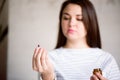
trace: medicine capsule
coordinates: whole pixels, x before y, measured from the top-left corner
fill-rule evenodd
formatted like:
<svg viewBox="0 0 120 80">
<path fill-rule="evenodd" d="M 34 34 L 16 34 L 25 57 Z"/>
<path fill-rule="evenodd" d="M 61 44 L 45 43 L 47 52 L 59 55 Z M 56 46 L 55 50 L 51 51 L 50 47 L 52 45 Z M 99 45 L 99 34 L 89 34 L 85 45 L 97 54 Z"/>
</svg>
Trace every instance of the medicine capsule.
<svg viewBox="0 0 120 80">
<path fill-rule="evenodd" d="M 102 70 L 99 68 L 97 68 L 93 70 L 93 74 L 95 74 L 97 72 L 101 74 L 102 76 Z"/>
</svg>

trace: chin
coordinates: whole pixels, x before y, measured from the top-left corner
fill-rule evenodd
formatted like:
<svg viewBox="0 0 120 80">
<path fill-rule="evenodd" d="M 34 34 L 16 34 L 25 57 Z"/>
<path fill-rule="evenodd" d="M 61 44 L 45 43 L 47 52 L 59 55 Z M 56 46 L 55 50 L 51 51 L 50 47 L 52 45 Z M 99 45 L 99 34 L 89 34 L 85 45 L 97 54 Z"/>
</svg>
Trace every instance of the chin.
<svg viewBox="0 0 120 80">
<path fill-rule="evenodd" d="M 79 38 L 73 37 L 68 37 L 67 39 L 71 40 L 75 40 Z"/>
</svg>

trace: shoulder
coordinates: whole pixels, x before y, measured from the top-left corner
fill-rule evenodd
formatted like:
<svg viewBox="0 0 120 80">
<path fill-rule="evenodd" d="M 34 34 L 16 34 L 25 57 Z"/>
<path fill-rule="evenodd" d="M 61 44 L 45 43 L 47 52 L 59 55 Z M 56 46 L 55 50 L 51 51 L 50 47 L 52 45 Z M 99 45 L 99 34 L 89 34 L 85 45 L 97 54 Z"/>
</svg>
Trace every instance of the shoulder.
<svg viewBox="0 0 120 80">
<path fill-rule="evenodd" d="M 56 48 L 58 49 L 54 49 L 50 51 L 49 50 L 49 54 L 59 54 L 62 49 L 60 48 Z"/>
<path fill-rule="evenodd" d="M 95 53 L 101 55 L 99 56 L 109 57 L 113 57 L 112 54 L 102 49 L 98 48 L 94 50 Z"/>
<path fill-rule="evenodd" d="M 63 53 L 65 53 L 70 52 L 68 53 L 73 52 L 78 52 L 89 53 L 87 54 L 91 53 L 95 55 L 107 57 L 113 57 L 110 53 L 102 49 L 98 48 L 93 48 L 80 50 L 73 50 L 60 48 L 59 48 L 49 51 L 49 54 L 52 55 L 57 55 Z"/>
<path fill-rule="evenodd" d="M 114 57 L 111 53 L 104 51 L 106 50 L 100 49 L 99 50 L 99 51 L 101 55 L 102 56 L 98 56 L 100 57 L 100 61 L 102 62 L 102 67 L 108 66 L 107 67 L 109 66 L 110 70 L 113 65 L 115 65 L 113 66 L 117 65 L 116 61 Z"/>
<path fill-rule="evenodd" d="M 60 55 L 61 51 L 61 48 L 56 48 L 58 49 L 54 49 L 48 52 L 48 55 L 51 57 L 57 57 L 59 53 Z"/>
<path fill-rule="evenodd" d="M 108 64 L 114 61 L 115 61 L 115 59 L 111 53 L 103 49 L 99 49 L 99 47 L 96 51 L 95 49 L 97 56 L 99 54 L 98 58 L 99 58 L 101 62 L 105 65 L 106 64 Z"/>
</svg>

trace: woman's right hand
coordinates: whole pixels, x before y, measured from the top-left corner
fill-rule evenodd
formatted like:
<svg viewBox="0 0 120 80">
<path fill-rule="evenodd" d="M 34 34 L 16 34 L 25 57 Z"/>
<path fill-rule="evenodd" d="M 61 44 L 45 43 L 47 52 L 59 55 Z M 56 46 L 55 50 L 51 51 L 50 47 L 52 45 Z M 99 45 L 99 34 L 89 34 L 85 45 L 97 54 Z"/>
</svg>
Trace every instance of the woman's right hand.
<svg viewBox="0 0 120 80">
<path fill-rule="evenodd" d="M 43 48 L 38 47 L 36 48 L 35 48 L 33 57 L 32 61 L 32 65 L 33 69 L 34 70 L 41 73 L 41 76 L 43 80 L 54 80 L 55 74 L 54 76 L 54 71 L 53 66 L 50 61 L 48 57 L 48 55 L 47 51 Z"/>
</svg>

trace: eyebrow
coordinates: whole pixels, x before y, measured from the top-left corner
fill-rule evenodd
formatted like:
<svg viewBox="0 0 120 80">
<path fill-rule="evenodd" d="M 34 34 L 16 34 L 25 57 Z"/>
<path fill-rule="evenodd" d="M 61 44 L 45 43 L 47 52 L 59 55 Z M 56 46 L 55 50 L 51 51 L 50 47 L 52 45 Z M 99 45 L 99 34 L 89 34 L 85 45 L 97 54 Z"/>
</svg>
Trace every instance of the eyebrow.
<svg viewBox="0 0 120 80">
<path fill-rule="evenodd" d="M 66 15 L 70 16 L 70 14 L 68 13 L 63 13 L 63 15 Z M 76 16 L 83 16 L 81 14 L 77 14 Z"/>
</svg>

